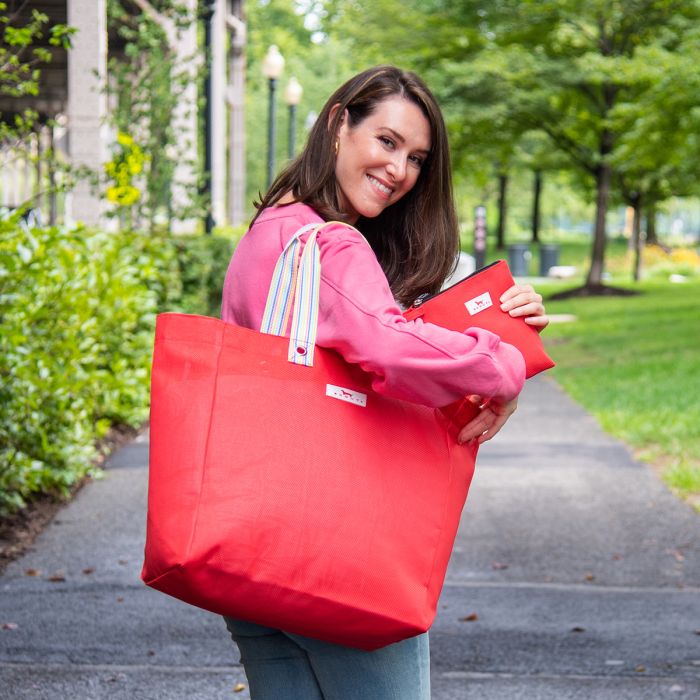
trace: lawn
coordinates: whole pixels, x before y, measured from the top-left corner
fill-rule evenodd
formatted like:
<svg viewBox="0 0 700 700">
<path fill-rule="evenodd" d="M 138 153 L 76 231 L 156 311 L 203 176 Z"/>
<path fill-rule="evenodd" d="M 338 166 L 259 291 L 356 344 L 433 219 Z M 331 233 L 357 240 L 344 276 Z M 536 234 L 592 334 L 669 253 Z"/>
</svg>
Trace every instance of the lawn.
<svg viewBox="0 0 700 700">
<path fill-rule="evenodd" d="M 565 390 L 597 418 L 605 430 L 632 446 L 640 458 L 660 467 L 668 485 L 700 505 L 700 279 L 696 277 L 681 284 L 673 284 L 665 280 L 649 280 L 634 286 L 641 292 L 638 296 L 589 298 L 546 302 L 549 314 L 574 314 L 577 320 L 570 323 L 553 323 L 544 333 L 545 344 L 558 365 L 551 373 Z M 544 284 L 539 287 L 546 296 L 562 288 L 562 284 Z"/>
</svg>

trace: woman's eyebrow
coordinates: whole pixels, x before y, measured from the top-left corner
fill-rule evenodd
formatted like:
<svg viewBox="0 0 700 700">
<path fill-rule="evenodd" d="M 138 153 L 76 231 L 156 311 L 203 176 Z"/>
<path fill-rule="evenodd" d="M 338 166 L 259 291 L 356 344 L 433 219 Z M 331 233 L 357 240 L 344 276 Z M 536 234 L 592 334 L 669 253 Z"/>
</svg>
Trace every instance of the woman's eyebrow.
<svg viewBox="0 0 700 700">
<path fill-rule="evenodd" d="M 392 128 L 385 125 L 384 129 L 389 132 L 398 140 L 404 144 L 406 139 L 405 139 L 402 134 L 396 131 Z"/>
</svg>

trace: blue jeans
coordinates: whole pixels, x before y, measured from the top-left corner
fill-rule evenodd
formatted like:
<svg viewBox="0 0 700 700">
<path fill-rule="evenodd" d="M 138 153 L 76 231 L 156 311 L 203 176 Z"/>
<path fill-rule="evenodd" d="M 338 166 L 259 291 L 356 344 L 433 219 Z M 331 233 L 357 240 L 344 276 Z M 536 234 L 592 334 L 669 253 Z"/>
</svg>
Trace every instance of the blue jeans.
<svg viewBox="0 0 700 700">
<path fill-rule="evenodd" d="M 248 681 L 252 700 L 430 700 L 429 646 L 427 633 L 369 652 L 317 640 L 230 618 L 225 618 L 227 627 L 239 650 Z"/>
</svg>

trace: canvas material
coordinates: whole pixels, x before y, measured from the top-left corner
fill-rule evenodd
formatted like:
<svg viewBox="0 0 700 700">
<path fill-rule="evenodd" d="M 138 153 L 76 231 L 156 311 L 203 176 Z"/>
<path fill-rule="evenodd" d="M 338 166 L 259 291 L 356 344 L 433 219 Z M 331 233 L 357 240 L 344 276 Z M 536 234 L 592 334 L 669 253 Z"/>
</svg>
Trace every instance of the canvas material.
<svg viewBox="0 0 700 700">
<path fill-rule="evenodd" d="M 364 372 L 332 350 L 316 347 L 312 366 L 289 361 L 290 339 L 228 324 L 217 319 L 179 314 L 161 314 L 157 320 L 153 370 L 147 540 L 142 578 L 150 586 L 213 612 L 363 649 L 374 649 L 424 631 L 431 625 L 461 513 L 473 473 L 476 448 L 456 444 L 456 426 L 438 410 L 378 395 Z M 313 284 L 300 284 L 299 277 L 286 293 L 312 294 Z M 314 252 L 307 240 L 308 260 L 314 264 Z"/>
</svg>

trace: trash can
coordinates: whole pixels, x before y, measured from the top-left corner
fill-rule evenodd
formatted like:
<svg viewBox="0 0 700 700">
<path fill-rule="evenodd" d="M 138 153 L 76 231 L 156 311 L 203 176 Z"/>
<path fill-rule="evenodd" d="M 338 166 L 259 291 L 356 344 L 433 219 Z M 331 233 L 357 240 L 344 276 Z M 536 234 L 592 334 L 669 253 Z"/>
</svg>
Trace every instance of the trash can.
<svg viewBox="0 0 700 700">
<path fill-rule="evenodd" d="M 508 247 L 509 266 L 513 277 L 519 277 L 528 276 L 528 272 L 529 262 L 532 257 L 528 245 L 524 244 L 513 244 Z"/>
<path fill-rule="evenodd" d="M 550 269 L 551 268 L 559 265 L 559 260 L 560 246 L 556 244 L 542 244 L 540 247 L 540 277 L 547 277 Z"/>
</svg>

